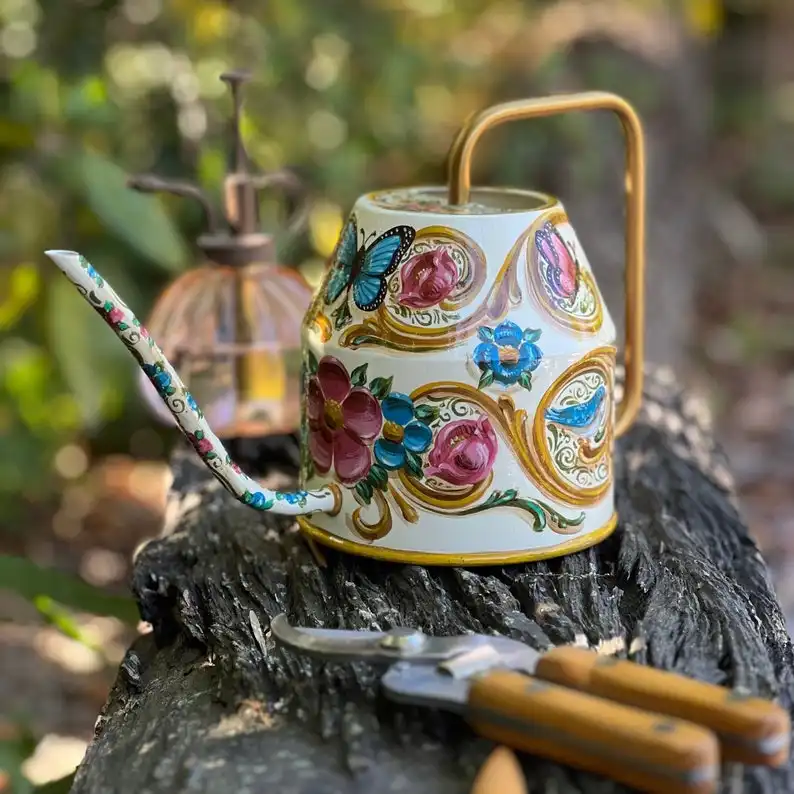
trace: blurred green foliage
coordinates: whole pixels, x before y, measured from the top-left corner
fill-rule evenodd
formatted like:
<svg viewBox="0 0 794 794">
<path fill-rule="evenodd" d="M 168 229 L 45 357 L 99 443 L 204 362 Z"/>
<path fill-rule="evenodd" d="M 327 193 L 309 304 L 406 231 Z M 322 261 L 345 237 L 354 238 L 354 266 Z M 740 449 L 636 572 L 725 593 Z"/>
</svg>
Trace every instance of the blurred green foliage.
<svg viewBox="0 0 794 794">
<path fill-rule="evenodd" d="M 128 598 L 105 593 L 101 590 L 51 568 L 42 567 L 25 558 L 0 555 L 0 583 L 29 600 L 49 622 L 57 626 L 68 636 L 81 641 L 85 640 L 68 615 L 59 605 L 64 605 L 72 609 L 93 614 L 114 617 L 130 625 L 137 624 L 139 617 L 134 601 Z"/>
<path fill-rule="evenodd" d="M 259 168 L 297 167 L 318 198 L 307 236 L 283 251 L 286 258 L 315 268 L 329 252 L 346 209 L 360 192 L 380 186 L 442 181 L 445 150 L 463 117 L 486 104 L 544 89 L 561 67 L 559 52 L 532 26 L 538 14 L 555 4 L 537 0 L 500 0 L 484 4 L 467 0 L 243 0 L 233 3 L 199 0 L 0 0 L 0 95 L 5 111 L 0 119 L 0 435 L 0 505 L 46 497 L 56 485 L 53 457 L 67 441 L 100 435 L 106 449 L 125 451 L 134 430 L 152 425 L 135 390 L 132 363 L 112 336 L 41 254 L 47 247 L 73 248 L 85 254 L 143 316 L 167 281 L 195 260 L 190 241 L 201 231 L 201 210 L 189 201 L 138 194 L 125 186 L 127 174 L 153 170 L 164 176 L 194 179 L 216 192 L 225 169 L 230 101 L 218 76 L 227 68 L 246 67 L 254 72 L 243 123 L 244 139 Z M 484 147 L 477 167 L 496 180 L 515 181 L 515 169 L 546 174 L 551 129 L 562 130 L 581 150 L 589 147 L 581 118 L 541 122 L 535 135 L 508 130 L 499 140 L 521 140 L 520 158 L 507 159 L 502 145 Z M 695 0 L 686 6 L 690 24 L 708 30 L 718 23 L 720 2 Z M 655 11 L 666 2 L 638 0 L 627 5 Z M 276 206 L 265 206 L 266 222 L 271 228 L 280 220 Z M 526 46 L 505 45 L 524 32 Z"/>
</svg>

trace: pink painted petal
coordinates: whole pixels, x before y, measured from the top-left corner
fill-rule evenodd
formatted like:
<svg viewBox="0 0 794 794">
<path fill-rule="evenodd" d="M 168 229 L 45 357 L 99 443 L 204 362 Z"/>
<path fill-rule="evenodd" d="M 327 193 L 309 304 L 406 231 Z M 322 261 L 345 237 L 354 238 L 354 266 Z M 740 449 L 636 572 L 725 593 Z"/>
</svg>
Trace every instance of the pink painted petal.
<svg viewBox="0 0 794 794">
<path fill-rule="evenodd" d="M 316 469 L 319 473 L 324 474 L 330 470 L 333 456 L 333 436 L 328 430 L 312 429 L 309 432 L 309 450 Z"/>
<path fill-rule="evenodd" d="M 330 356 L 324 356 L 319 363 L 317 377 L 324 397 L 341 403 L 349 393 L 351 388 L 350 378 L 344 365 L 337 358 Z"/>
<path fill-rule="evenodd" d="M 382 413 L 380 405 L 370 392 L 362 388 L 353 388 L 342 404 L 344 421 L 344 427 L 366 444 L 372 444 L 382 428 Z"/>
<path fill-rule="evenodd" d="M 335 471 L 340 482 L 346 485 L 353 485 L 362 479 L 369 473 L 371 466 L 371 456 L 370 449 L 343 430 L 335 435 L 334 442 L 334 455 Z"/>
<path fill-rule="evenodd" d="M 324 408 L 324 400 L 321 388 L 317 377 L 312 377 L 309 381 L 308 385 L 307 404 L 307 413 L 309 420 L 314 422 L 319 421 L 323 414 Z"/>
</svg>

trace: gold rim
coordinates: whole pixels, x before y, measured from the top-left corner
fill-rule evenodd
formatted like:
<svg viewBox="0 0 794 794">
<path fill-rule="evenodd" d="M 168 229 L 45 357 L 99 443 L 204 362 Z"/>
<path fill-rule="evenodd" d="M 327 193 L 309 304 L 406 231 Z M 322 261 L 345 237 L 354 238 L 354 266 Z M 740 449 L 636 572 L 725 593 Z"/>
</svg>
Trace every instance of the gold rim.
<svg viewBox="0 0 794 794">
<path fill-rule="evenodd" d="M 614 512 L 607 524 L 592 532 L 582 535 L 558 545 L 540 550 L 527 550 L 511 552 L 493 552 L 466 554 L 449 554 L 403 551 L 359 543 L 340 538 L 317 526 L 304 516 L 297 517 L 299 528 L 306 537 L 332 549 L 356 556 L 361 556 L 382 561 L 429 566 L 448 566 L 467 567 L 510 564 L 541 561 L 577 552 L 596 545 L 609 536 L 616 529 L 618 515 Z"/>
</svg>

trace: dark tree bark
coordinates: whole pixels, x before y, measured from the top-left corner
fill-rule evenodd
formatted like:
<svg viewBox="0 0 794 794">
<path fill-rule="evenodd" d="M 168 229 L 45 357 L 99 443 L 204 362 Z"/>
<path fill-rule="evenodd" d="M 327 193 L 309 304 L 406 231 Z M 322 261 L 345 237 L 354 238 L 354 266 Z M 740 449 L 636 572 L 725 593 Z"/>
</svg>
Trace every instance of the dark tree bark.
<svg viewBox="0 0 794 794">
<path fill-rule="evenodd" d="M 585 642 L 644 663 L 771 697 L 791 708 L 794 680 L 792 647 L 763 562 L 737 511 L 729 475 L 701 404 L 678 392 L 663 372 L 649 375 L 642 417 L 618 445 L 617 494 L 620 523 L 616 534 L 596 548 L 550 562 L 478 569 L 435 569 L 383 563 L 327 552 L 327 568 L 319 568 L 288 518 L 258 514 L 232 501 L 190 453 L 181 450 L 174 458 L 174 479 L 166 531 L 137 554 L 133 586 L 143 617 L 154 629 L 129 651 L 72 790 L 77 794 L 197 794 L 205 792 L 320 794 L 410 792 L 414 794 L 465 794 L 492 745 L 475 737 L 457 717 L 424 710 L 396 708 L 378 696 L 376 671 L 364 665 L 322 665 L 276 650 L 267 634 L 270 617 L 285 610 L 293 623 L 382 630 L 398 624 L 418 626 L 430 633 L 497 632 L 533 644 L 538 623 L 556 643 Z M 605 792 L 621 790 L 611 782 L 523 755 L 530 791 Z M 724 792 L 781 792 L 791 790 L 792 770 L 733 767 L 724 770 Z M 270 482 L 291 480 L 295 470 L 287 464 L 268 473 Z M 297 462 L 296 442 L 291 438 L 277 445 L 282 456 Z"/>
</svg>

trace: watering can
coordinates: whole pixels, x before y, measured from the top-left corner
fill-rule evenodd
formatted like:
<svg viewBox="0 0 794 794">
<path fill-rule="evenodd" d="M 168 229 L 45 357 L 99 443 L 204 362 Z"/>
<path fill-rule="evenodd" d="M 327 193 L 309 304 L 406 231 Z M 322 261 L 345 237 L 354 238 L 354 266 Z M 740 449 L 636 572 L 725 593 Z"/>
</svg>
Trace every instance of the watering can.
<svg viewBox="0 0 794 794">
<path fill-rule="evenodd" d="M 545 559 L 581 550 L 605 539 L 616 527 L 613 442 L 631 426 L 641 403 L 643 375 L 644 251 L 644 140 L 638 116 L 624 99 L 609 93 L 593 92 L 509 102 L 480 111 L 464 124 L 450 149 L 448 185 L 375 191 L 358 198 L 343 228 L 324 280 L 314 296 L 302 328 L 301 490 L 287 492 L 264 489 L 233 462 L 171 364 L 126 304 L 88 261 L 75 251 L 46 252 L 126 345 L 205 464 L 234 497 L 254 509 L 296 516 L 302 533 L 315 541 L 348 553 L 397 562 L 431 565 L 505 564 Z M 616 400 L 616 331 L 589 263 L 561 202 L 555 197 L 517 187 L 471 187 L 471 159 L 482 134 L 503 122 L 590 110 L 610 110 L 620 118 L 626 141 L 625 376 L 621 399 Z"/>
</svg>

